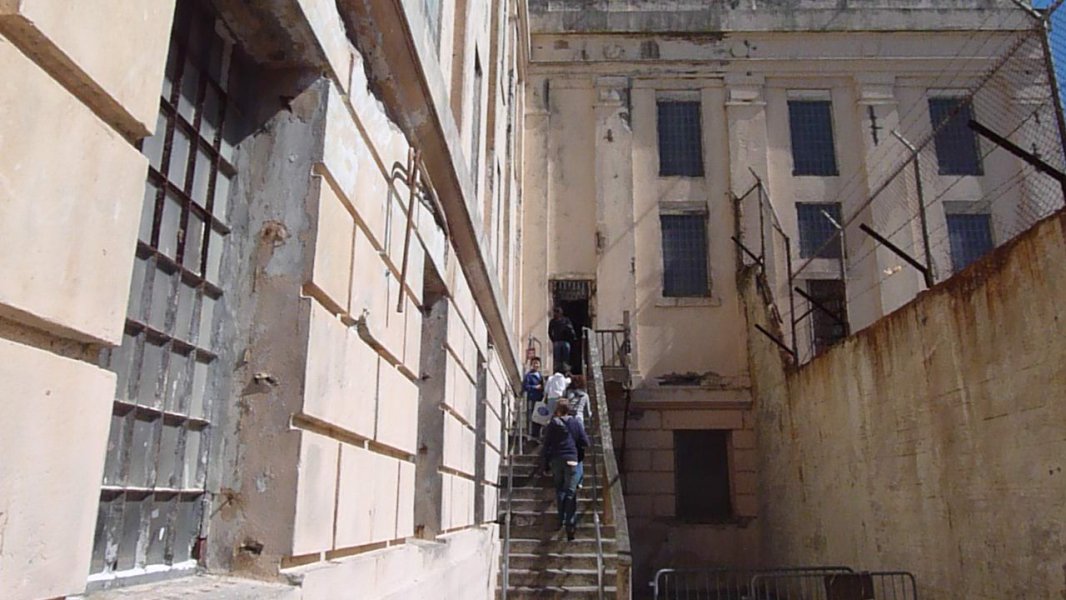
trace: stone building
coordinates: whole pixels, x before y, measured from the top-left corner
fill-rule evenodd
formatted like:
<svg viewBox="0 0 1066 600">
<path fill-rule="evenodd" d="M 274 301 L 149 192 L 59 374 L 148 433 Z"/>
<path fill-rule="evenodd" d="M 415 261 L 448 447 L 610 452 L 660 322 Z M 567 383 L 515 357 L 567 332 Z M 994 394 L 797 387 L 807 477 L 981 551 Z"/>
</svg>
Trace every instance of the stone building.
<svg viewBox="0 0 1066 600">
<path fill-rule="evenodd" d="M 1016 31 L 1032 26 L 1009 0 L 872 1 L 538 0 L 128 0 L 122 1 L 0 0 L 0 59 L 7 84 L 0 89 L 0 401 L 8 416 L 0 434 L 0 598 L 50 598 L 490 598 L 500 573 L 499 474 L 525 357 L 548 352 L 547 321 L 554 304 L 597 333 L 608 359 L 608 397 L 623 474 L 638 593 L 658 566 L 756 566 L 773 557 L 819 560 L 802 539 L 767 553 L 765 522 L 801 537 L 817 535 L 783 501 L 768 508 L 766 489 L 825 517 L 784 455 L 790 440 L 773 438 L 776 402 L 789 402 L 785 372 L 755 364 L 750 324 L 765 306 L 748 304 L 736 270 L 762 215 L 773 214 L 805 267 L 796 285 L 845 313 L 847 326 L 809 318 L 786 340 L 808 358 L 910 302 L 926 283 L 890 252 L 855 234 L 834 245 L 830 225 L 853 212 L 883 179 L 890 131 L 912 140 L 928 136 Z M 1010 185 L 1016 159 L 979 153 L 981 141 L 951 125 L 939 168 L 926 185 L 948 196 L 929 217 L 940 230 L 988 217 L 971 200 Z M 908 209 L 863 208 L 906 251 L 920 247 L 921 231 L 907 225 Z M 983 248 L 937 249 L 942 278 Z M 784 284 L 781 247 L 769 243 L 767 275 L 777 291 Z M 820 420 L 797 419 L 805 444 L 825 439 Z M 859 547 L 842 525 L 824 547 Z M 797 394 L 830 389 L 813 376 Z M 755 373 L 770 374 L 762 407 Z M 983 239 L 1006 239 L 986 218 Z M 1038 489 L 1041 499 L 1058 494 L 1057 480 Z M 862 368 L 880 359 L 863 347 Z"/>
<path fill-rule="evenodd" d="M 921 275 L 888 250 L 849 228 L 846 266 L 839 241 L 829 243 L 832 221 L 855 212 L 892 232 L 914 214 L 912 206 L 863 206 L 903 148 L 890 131 L 915 141 L 929 135 L 951 105 L 994 63 L 995 49 L 1010 44 L 1015 31 L 1031 27 L 1030 19 L 1009 2 L 863 3 L 861 7 L 826 1 L 797 3 L 770 0 L 750 3 L 662 2 L 530 2 L 531 48 L 528 70 L 523 245 L 523 337 L 543 341 L 551 304 L 562 304 L 574 319 L 603 330 L 628 328 L 631 355 L 609 398 L 615 417 L 615 450 L 621 452 L 636 582 L 649 581 L 654 566 L 758 565 L 761 553 L 756 440 L 748 352 L 750 330 L 737 285 L 738 237 L 757 253 L 760 209 L 792 239 L 794 263 L 810 262 L 795 283 L 824 304 L 843 308 L 852 331 L 860 330 L 914 298 L 925 287 Z M 926 189 L 948 195 L 930 214 L 931 227 L 945 228 L 946 213 L 977 213 L 978 199 L 1007 184 L 1021 163 L 1004 153 L 978 158 L 976 133 L 950 124 L 943 131 Z M 816 311 L 795 333 L 802 361 L 847 332 Z M 782 312 L 787 312 L 788 282 L 780 247 L 768 249 L 768 272 Z M 911 225 L 891 238 L 900 247 L 920 253 L 921 230 Z M 953 244 L 941 246 L 937 260 L 949 276 Z M 755 204 L 755 195 L 739 200 L 758 183 L 766 207 Z"/>
<path fill-rule="evenodd" d="M 17 0 L 0 2 L 0 61 L 6 82 L 0 96 L 0 369 L 7 420 L 0 443 L 0 596 L 6 599 L 52 598 L 189 574 L 198 566 L 268 582 L 233 584 L 240 597 L 366 597 L 490 597 L 498 561 L 496 483 L 510 383 L 517 379 L 519 163 L 522 144 L 524 11 L 522 2 L 419 2 L 140 0 L 113 3 Z M 144 597 L 194 592 L 164 583 Z"/>
</svg>

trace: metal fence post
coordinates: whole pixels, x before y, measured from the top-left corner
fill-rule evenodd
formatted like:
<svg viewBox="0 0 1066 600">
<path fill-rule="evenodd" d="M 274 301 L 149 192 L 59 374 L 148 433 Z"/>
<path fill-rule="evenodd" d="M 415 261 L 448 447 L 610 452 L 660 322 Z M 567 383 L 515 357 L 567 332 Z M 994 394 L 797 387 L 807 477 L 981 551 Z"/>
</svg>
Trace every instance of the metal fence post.
<svg viewBox="0 0 1066 600">
<path fill-rule="evenodd" d="M 794 285 L 793 265 L 791 251 L 791 239 L 785 236 L 786 267 L 788 271 L 788 283 L 789 297 L 790 315 L 793 355 L 796 359 L 797 365 L 799 364 L 797 333 L 797 322 L 795 310 Z"/>
<path fill-rule="evenodd" d="M 924 277 L 927 288 L 933 287 L 936 279 L 930 241 L 928 222 L 920 164 L 920 151 L 897 131 L 891 133 L 911 151 L 916 183 L 916 189 L 918 200 L 919 219 L 921 228 L 926 269 L 924 273 Z"/>
<path fill-rule="evenodd" d="M 1066 117 L 1063 112 L 1061 93 L 1053 60 L 1050 42 L 1050 21 L 1052 14 L 1063 4 L 1060 2 L 1055 4 L 1042 21 L 1040 37 L 1045 61 L 1045 67 L 1047 71 L 1054 101 L 1054 107 L 1059 135 L 1059 146 L 1063 154 L 1064 161 L 1066 161 Z M 1063 193 L 1064 202 L 1066 202 L 1066 181 L 1059 180 Z"/>
</svg>

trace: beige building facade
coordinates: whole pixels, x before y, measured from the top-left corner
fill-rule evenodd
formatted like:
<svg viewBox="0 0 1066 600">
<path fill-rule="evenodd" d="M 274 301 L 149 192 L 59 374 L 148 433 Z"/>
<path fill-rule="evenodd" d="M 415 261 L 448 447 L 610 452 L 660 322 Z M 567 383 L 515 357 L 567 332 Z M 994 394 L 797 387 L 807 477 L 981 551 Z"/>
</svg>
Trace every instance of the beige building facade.
<svg viewBox="0 0 1066 600">
<path fill-rule="evenodd" d="M 241 598 L 489 597 L 495 592 L 498 555 L 497 476 L 518 364 L 520 171 L 523 100 L 524 5 L 519 2 L 342 2 L 307 0 L 260 3 L 190 0 L 79 3 L 45 0 L 0 2 L 0 59 L 7 84 L 0 93 L 0 277 L 0 371 L 6 384 L 0 400 L 8 412 L 25 407 L 0 436 L 0 597 L 17 600 L 124 591 L 123 597 L 214 597 L 224 588 Z M 248 579 L 208 585 L 169 582 L 204 568 Z"/>
<path fill-rule="evenodd" d="M 909 217 L 917 199 L 902 191 L 898 205 L 863 204 L 895 165 L 900 141 L 923 139 L 1031 18 L 1006 0 L 967 0 L 839 6 L 840 2 L 578 2 L 547 0 L 137 0 L 92 2 L 0 0 L 0 63 L 7 82 L 0 90 L 0 400 L 9 417 L 0 432 L 0 598 L 489 598 L 498 593 L 501 478 L 525 358 L 552 355 L 546 324 L 557 304 L 581 327 L 599 329 L 638 591 L 659 567 L 759 565 L 777 557 L 810 560 L 841 556 L 794 545 L 777 555 L 765 549 L 775 530 L 810 534 L 765 496 L 774 489 L 805 508 L 804 482 L 766 452 L 773 422 L 757 407 L 751 311 L 737 277 L 770 217 L 791 240 L 799 287 L 844 311 L 847 327 L 812 318 L 778 332 L 804 363 L 848 333 L 864 329 L 914 299 L 926 283 L 895 254 L 851 231 L 867 218 L 906 251 L 920 253 L 922 232 Z M 1025 203 L 1024 189 L 1011 187 L 1020 162 L 964 137 L 958 154 L 929 155 L 927 188 L 945 200 L 929 213 L 932 228 L 946 230 L 951 216 L 980 214 L 973 200 L 1007 189 L 988 230 L 997 244 L 1028 223 L 1011 207 Z M 789 308 L 785 249 L 772 239 L 763 252 L 772 303 L 788 318 L 813 310 L 805 300 Z M 941 280 L 960 264 L 952 244 L 940 244 L 931 259 Z M 860 214 L 836 256 L 828 227 L 842 215 Z M 817 419 L 800 427 L 805 438 L 825 437 Z M 991 104 L 977 104 L 972 116 L 987 119 Z"/>
<path fill-rule="evenodd" d="M 916 141 L 933 134 L 940 100 L 959 97 L 992 66 L 996 49 L 1010 44 L 1016 30 L 1032 27 L 1029 17 L 1008 2 L 951 2 L 902 8 L 876 2 L 854 9 L 830 3 L 759 2 L 730 7 L 723 3 L 625 3 L 531 2 L 532 45 L 527 90 L 522 335 L 533 347 L 544 340 L 551 306 L 559 303 L 576 319 L 603 330 L 629 328 L 629 366 L 609 397 L 614 418 L 616 450 L 621 454 L 637 582 L 651 580 L 655 568 L 710 565 L 757 566 L 761 561 L 756 435 L 747 347 L 751 330 L 737 287 L 737 264 L 750 262 L 733 238 L 759 253 L 760 209 L 791 239 L 797 288 L 843 307 L 851 331 L 862 329 L 914 298 L 924 287 L 923 277 L 890 251 L 857 233 L 861 221 L 883 227 L 904 250 L 921 252 L 921 230 L 908 222 L 912 206 L 863 205 L 906 149 L 891 133 Z M 984 158 L 984 172 L 963 177 L 930 176 L 926 188 L 951 196 L 930 212 L 931 227 L 945 228 L 945 206 L 977 199 L 1008 182 L 1020 163 L 1002 153 Z M 772 298 L 789 319 L 789 283 L 782 244 L 771 238 L 765 251 Z M 806 319 L 797 326 L 795 344 L 804 363 L 823 348 L 825 319 Z M 846 233 L 847 255 L 820 252 L 829 220 L 842 221 L 840 214 L 858 216 Z M 575 315 L 573 298 L 559 291 L 585 281 L 587 313 Z M 935 258 L 950 276 L 949 246 L 944 244 Z M 815 310 L 799 297 L 795 315 Z M 786 324 L 783 343 L 794 344 Z"/>
</svg>

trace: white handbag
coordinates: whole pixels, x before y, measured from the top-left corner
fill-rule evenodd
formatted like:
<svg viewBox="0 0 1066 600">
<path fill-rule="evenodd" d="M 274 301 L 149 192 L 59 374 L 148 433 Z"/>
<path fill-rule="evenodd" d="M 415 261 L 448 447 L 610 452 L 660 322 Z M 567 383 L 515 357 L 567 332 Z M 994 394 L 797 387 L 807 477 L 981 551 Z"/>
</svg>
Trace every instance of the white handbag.
<svg viewBox="0 0 1066 600">
<path fill-rule="evenodd" d="M 543 400 L 534 403 L 531 419 L 533 423 L 543 426 L 549 423 L 552 415 L 547 403 Z"/>
</svg>

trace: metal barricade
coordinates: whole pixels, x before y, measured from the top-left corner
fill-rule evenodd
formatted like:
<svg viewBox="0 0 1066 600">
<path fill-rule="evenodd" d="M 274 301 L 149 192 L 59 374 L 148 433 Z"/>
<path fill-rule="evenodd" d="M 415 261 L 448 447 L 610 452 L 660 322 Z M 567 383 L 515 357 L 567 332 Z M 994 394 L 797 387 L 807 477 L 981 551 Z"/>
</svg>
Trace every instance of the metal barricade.
<svg viewBox="0 0 1066 600">
<path fill-rule="evenodd" d="M 662 569 L 657 572 L 652 583 L 655 600 L 754 600 L 752 584 L 754 578 L 766 576 L 810 575 L 816 577 L 853 573 L 851 568 L 843 566 L 816 566 L 765 569 L 704 568 L 700 569 Z"/>
<path fill-rule="evenodd" d="M 918 600 L 916 581 L 911 573 L 897 571 L 887 572 L 811 573 L 804 572 L 756 574 L 750 581 L 751 600 Z"/>
</svg>

